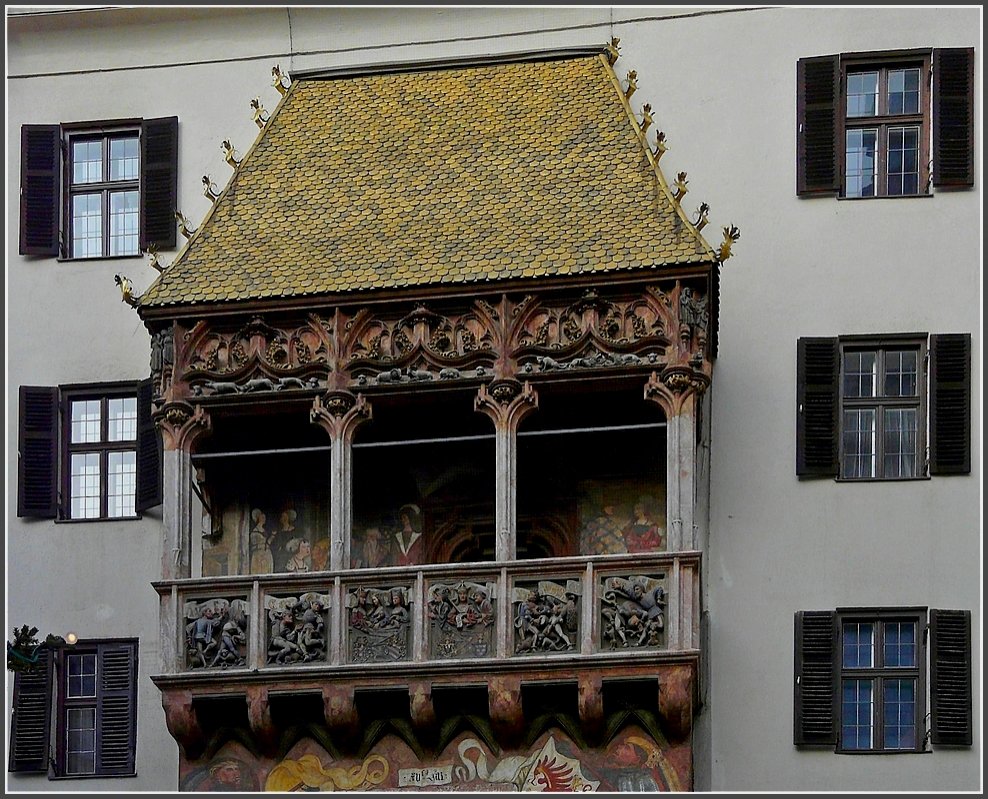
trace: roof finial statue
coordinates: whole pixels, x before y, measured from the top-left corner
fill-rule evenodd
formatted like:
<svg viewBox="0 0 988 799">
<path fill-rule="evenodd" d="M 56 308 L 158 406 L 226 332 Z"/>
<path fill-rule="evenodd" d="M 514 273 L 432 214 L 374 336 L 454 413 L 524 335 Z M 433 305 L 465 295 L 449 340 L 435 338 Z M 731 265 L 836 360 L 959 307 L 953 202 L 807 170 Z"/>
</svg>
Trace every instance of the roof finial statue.
<svg viewBox="0 0 988 799">
<path fill-rule="evenodd" d="M 164 268 L 160 262 L 157 244 L 153 242 L 149 242 L 146 249 L 147 254 L 149 257 L 149 265 L 159 273 L 163 272 Z"/>
<path fill-rule="evenodd" d="M 708 215 L 710 208 L 707 203 L 703 202 L 697 209 L 697 219 L 693 224 L 697 231 L 700 232 L 709 223 Z"/>
<path fill-rule="evenodd" d="M 634 69 L 628 72 L 627 77 L 628 84 L 625 93 L 625 98 L 630 101 L 631 97 L 637 89 L 637 73 Z"/>
<path fill-rule="evenodd" d="M 676 191 L 674 195 L 674 200 L 679 204 L 687 192 L 688 191 L 687 184 L 687 173 L 684 171 L 678 173 L 675 183 Z"/>
<path fill-rule="evenodd" d="M 663 131 L 657 132 L 654 154 L 657 163 L 660 160 L 663 154 L 669 149 L 665 141 L 666 137 Z"/>
<path fill-rule="evenodd" d="M 286 93 L 291 83 L 289 76 L 281 72 L 280 65 L 276 64 L 272 69 L 272 84 L 279 92 L 283 97 Z"/>
<path fill-rule="evenodd" d="M 256 97 L 251 100 L 250 105 L 253 110 L 253 120 L 259 129 L 263 129 L 264 125 L 268 122 L 270 117 L 268 113 L 261 104 L 259 97 Z"/>
<path fill-rule="evenodd" d="M 648 129 L 653 123 L 652 109 L 650 104 L 647 103 L 643 106 L 642 111 L 643 117 L 641 125 L 642 133 L 646 133 Z"/>
<path fill-rule="evenodd" d="M 227 164 L 236 171 L 242 160 L 236 158 L 236 151 L 230 140 L 223 140 L 221 147 L 224 154 L 224 158 Z"/>
<path fill-rule="evenodd" d="M 212 202 L 216 201 L 219 195 L 215 185 L 211 180 L 210 176 L 206 173 L 202 178 L 204 196 Z"/>
<path fill-rule="evenodd" d="M 137 307 L 139 303 L 139 297 L 135 297 L 133 293 L 133 286 L 131 282 L 127 277 L 116 274 L 114 277 L 115 282 L 120 288 L 122 296 L 122 301 L 133 307 Z"/>
<path fill-rule="evenodd" d="M 732 254 L 731 250 L 732 244 L 740 238 L 740 230 L 734 224 L 723 228 L 724 239 L 720 245 L 718 253 L 718 261 L 722 263 L 728 259 Z"/>
<path fill-rule="evenodd" d="M 620 54 L 619 47 L 620 38 L 613 37 L 610 41 L 606 48 L 608 63 L 613 66 Z"/>
<path fill-rule="evenodd" d="M 186 239 L 190 239 L 196 231 L 195 229 L 190 227 L 190 222 L 179 210 L 175 210 L 175 217 L 179 225 L 179 231 Z"/>
</svg>

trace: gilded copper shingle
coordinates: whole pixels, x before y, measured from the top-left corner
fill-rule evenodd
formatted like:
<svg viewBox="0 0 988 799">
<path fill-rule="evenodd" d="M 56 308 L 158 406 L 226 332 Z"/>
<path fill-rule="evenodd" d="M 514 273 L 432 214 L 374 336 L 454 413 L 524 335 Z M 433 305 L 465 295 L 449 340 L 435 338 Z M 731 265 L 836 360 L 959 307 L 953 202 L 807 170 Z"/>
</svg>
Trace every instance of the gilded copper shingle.
<svg viewBox="0 0 988 799">
<path fill-rule="evenodd" d="M 141 298 L 143 307 L 288 297 L 400 287 L 590 273 L 711 262 L 717 257 L 673 203 L 608 64 L 601 55 L 578 58 L 296 82 L 246 157 L 199 233 Z"/>
</svg>

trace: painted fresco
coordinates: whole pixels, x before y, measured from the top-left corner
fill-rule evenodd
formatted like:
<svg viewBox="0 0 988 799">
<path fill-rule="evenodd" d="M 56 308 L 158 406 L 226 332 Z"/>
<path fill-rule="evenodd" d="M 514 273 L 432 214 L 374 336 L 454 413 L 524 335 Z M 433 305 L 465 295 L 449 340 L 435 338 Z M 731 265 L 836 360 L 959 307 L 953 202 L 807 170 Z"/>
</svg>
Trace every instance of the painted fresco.
<svg viewBox="0 0 988 799">
<path fill-rule="evenodd" d="M 393 512 L 381 512 L 369 519 L 365 518 L 355 522 L 350 550 L 351 568 L 371 568 L 387 566 L 404 566 L 422 563 L 425 559 L 424 550 L 425 545 L 422 512 L 416 503 L 404 503 Z"/>
<path fill-rule="evenodd" d="M 579 505 L 579 553 L 585 555 L 656 552 L 667 550 L 667 535 L 665 507 L 665 486 L 660 484 L 644 486 L 635 480 L 609 483 L 595 482 L 583 485 L 584 499 Z"/>
<path fill-rule="evenodd" d="M 656 741 L 638 726 L 628 725 L 605 746 L 597 749 L 582 749 L 556 727 L 540 735 L 522 751 L 496 753 L 472 731 L 464 731 L 449 742 L 435 758 L 420 758 L 400 736 L 386 733 L 363 757 L 334 758 L 310 737 L 298 740 L 281 760 L 254 759 L 240 742 L 228 742 L 209 762 L 182 765 L 180 783 L 181 791 L 261 790 L 274 792 L 422 790 L 427 791 L 591 792 L 608 791 L 634 792 L 692 790 L 691 747 L 689 741 L 673 744 L 663 739 Z"/>
</svg>

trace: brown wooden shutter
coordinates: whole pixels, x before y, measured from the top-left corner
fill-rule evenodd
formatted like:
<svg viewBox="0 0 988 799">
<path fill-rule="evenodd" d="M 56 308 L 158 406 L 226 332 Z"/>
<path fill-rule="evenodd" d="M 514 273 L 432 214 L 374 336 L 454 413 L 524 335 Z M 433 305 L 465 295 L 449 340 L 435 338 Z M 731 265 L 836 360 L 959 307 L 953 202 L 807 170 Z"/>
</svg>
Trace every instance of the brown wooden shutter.
<svg viewBox="0 0 988 799">
<path fill-rule="evenodd" d="M 98 744 L 96 773 L 103 775 L 127 775 L 135 773 L 137 656 L 136 643 L 101 644 L 98 649 L 97 736 Z"/>
<path fill-rule="evenodd" d="M 163 498 L 162 485 L 162 446 L 161 437 L 152 417 L 152 403 L 153 387 L 151 378 L 138 383 L 137 399 L 138 411 L 137 450 L 137 481 L 135 503 L 135 510 L 139 513 L 161 504 Z"/>
<path fill-rule="evenodd" d="M 941 334 L 930 337 L 930 473 L 937 475 L 971 473 L 971 339 L 970 334 Z"/>
<path fill-rule="evenodd" d="M 21 160 L 19 253 L 25 255 L 42 255 L 57 256 L 59 252 L 60 145 L 61 137 L 59 125 L 24 125 L 21 129 Z"/>
<path fill-rule="evenodd" d="M 933 184 L 938 187 L 968 187 L 974 185 L 974 48 L 946 48 L 933 51 Z"/>
<path fill-rule="evenodd" d="M 837 338 L 800 338 L 797 343 L 797 388 L 796 473 L 800 476 L 837 476 L 838 400 L 839 352 Z"/>
<path fill-rule="evenodd" d="M 143 120 L 141 136 L 141 201 L 140 248 L 144 251 L 152 241 L 160 248 L 176 247 L 177 225 L 174 214 L 177 206 L 178 134 L 178 117 Z"/>
<path fill-rule="evenodd" d="M 840 108 L 840 82 L 839 55 L 831 55 L 801 59 L 797 62 L 797 194 L 833 193 L 839 190 L 838 157 L 838 115 Z"/>
<path fill-rule="evenodd" d="M 836 686 L 837 636 L 836 615 L 834 611 L 798 611 L 795 615 L 794 741 L 795 746 L 836 746 L 837 739 L 836 712 L 837 695 Z"/>
<path fill-rule="evenodd" d="M 48 771 L 49 758 L 52 687 L 52 651 L 43 644 L 38 653 L 39 659 L 35 670 L 15 673 L 14 678 L 8 771 L 44 773 Z"/>
<path fill-rule="evenodd" d="M 58 388 L 21 386 L 19 392 L 18 481 L 18 495 L 17 516 L 22 517 L 53 518 L 57 515 L 58 417 Z"/>
<path fill-rule="evenodd" d="M 971 647 L 971 611 L 949 610 L 930 610 L 931 666 L 930 686 L 932 743 L 936 745 L 971 746 L 973 741 L 972 718 Z"/>
</svg>

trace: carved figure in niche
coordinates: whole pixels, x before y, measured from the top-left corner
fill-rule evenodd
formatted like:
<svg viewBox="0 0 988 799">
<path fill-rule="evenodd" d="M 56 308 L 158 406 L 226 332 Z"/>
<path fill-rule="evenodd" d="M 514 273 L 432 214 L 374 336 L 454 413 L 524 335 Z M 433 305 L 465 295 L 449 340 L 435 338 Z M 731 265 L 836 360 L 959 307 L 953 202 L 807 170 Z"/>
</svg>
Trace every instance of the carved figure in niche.
<svg viewBox="0 0 988 799">
<path fill-rule="evenodd" d="M 407 659 L 411 618 L 406 588 L 395 587 L 387 590 L 358 588 L 347 595 L 346 606 L 350 609 L 349 628 L 350 659 L 355 662 L 390 662 Z"/>
<path fill-rule="evenodd" d="M 397 565 L 404 566 L 420 564 L 423 558 L 423 550 L 421 512 L 418 506 L 413 504 L 405 504 L 398 511 L 399 526 L 393 533 L 393 538 L 397 548 Z"/>
<path fill-rule="evenodd" d="M 309 592 L 297 598 L 291 597 L 280 598 L 267 596 L 265 601 L 271 626 L 268 648 L 268 662 L 282 664 L 326 659 L 325 610 L 329 597 L 313 592 Z"/>
<path fill-rule="evenodd" d="M 391 602 L 388 612 L 387 618 L 384 623 L 390 627 L 403 627 L 408 625 L 410 621 L 410 615 L 404 600 L 404 592 L 400 589 L 392 589 L 390 596 Z"/>
<path fill-rule="evenodd" d="M 494 608 L 489 596 L 493 594 L 494 586 L 462 582 L 457 585 L 437 584 L 430 588 L 427 612 L 430 620 L 430 643 L 432 656 L 442 658 L 467 657 L 487 657 L 493 650 Z"/>
<path fill-rule="evenodd" d="M 285 549 L 290 555 L 285 567 L 285 571 L 296 573 L 309 572 L 311 567 L 311 554 L 312 550 L 310 542 L 304 538 L 293 537 L 285 545 Z"/>
<path fill-rule="evenodd" d="M 627 552 L 625 537 L 622 530 L 622 521 L 616 517 L 616 506 L 612 503 L 606 503 L 602 507 L 598 516 L 585 523 L 580 536 L 581 554 L 614 554 Z"/>
<path fill-rule="evenodd" d="M 219 644 L 216 654 L 209 665 L 214 666 L 242 665 L 245 661 L 240 655 L 241 649 L 246 643 L 246 634 L 239 624 L 230 617 L 229 609 L 225 608 L 221 612 L 220 620 L 222 624 L 220 631 Z"/>
<path fill-rule="evenodd" d="M 269 533 L 265 528 L 266 516 L 260 508 L 254 508 L 251 512 L 251 519 L 254 526 L 250 529 L 249 540 L 251 550 L 250 563 L 250 574 L 266 574 L 274 572 L 274 562 L 271 544 L 274 537 L 274 531 Z"/>
<path fill-rule="evenodd" d="M 393 556 L 389 549 L 389 543 L 384 537 L 379 527 L 375 526 L 366 529 L 361 538 L 352 541 L 351 560 L 351 568 L 374 568 L 393 565 Z"/>
<path fill-rule="evenodd" d="M 580 594 L 579 584 L 569 580 L 566 586 L 547 581 L 541 581 L 536 588 L 515 587 L 513 599 L 518 604 L 514 625 L 516 630 L 515 653 L 574 650 L 577 637 L 579 613 L 575 598 Z"/>
<path fill-rule="evenodd" d="M 202 603 L 190 602 L 185 604 L 187 658 L 188 668 L 243 666 L 246 661 L 247 622 L 246 603 L 241 599 L 232 600 L 216 599 Z"/>
<path fill-rule="evenodd" d="M 290 609 L 279 610 L 274 609 L 268 612 L 271 623 L 271 635 L 268 653 L 268 661 L 281 664 L 298 660 L 302 655 L 302 650 L 298 643 L 294 615 Z"/>
<path fill-rule="evenodd" d="M 196 661 L 193 665 L 206 666 L 208 661 L 218 647 L 217 629 L 222 622 L 215 617 L 215 610 L 211 607 L 206 607 L 203 612 L 192 624 L 191 648 L 194 652 Z"/>
<path fill-rule="evenodd" d="M 648 495 L 641 495 L 634 504 L 633 511 L 633 520 L 625 526 L 623 533 L 627 551 L 631 553 L 640 553 L 664 550 L 666 546 L 666 539 L 665 530 L 654 521 L 656 514 L 654 498 Z"/>
<path fill-rule="evenodd" d="M 612 648 L 654 646 L 661 645 L 664 625 L 665 589 L 656 579 L 644 577 L 629 578 L 608 578 L 605 583 L 602 599 L 603 632 L 604 640 L 609 641 Z"/>
</svg>

